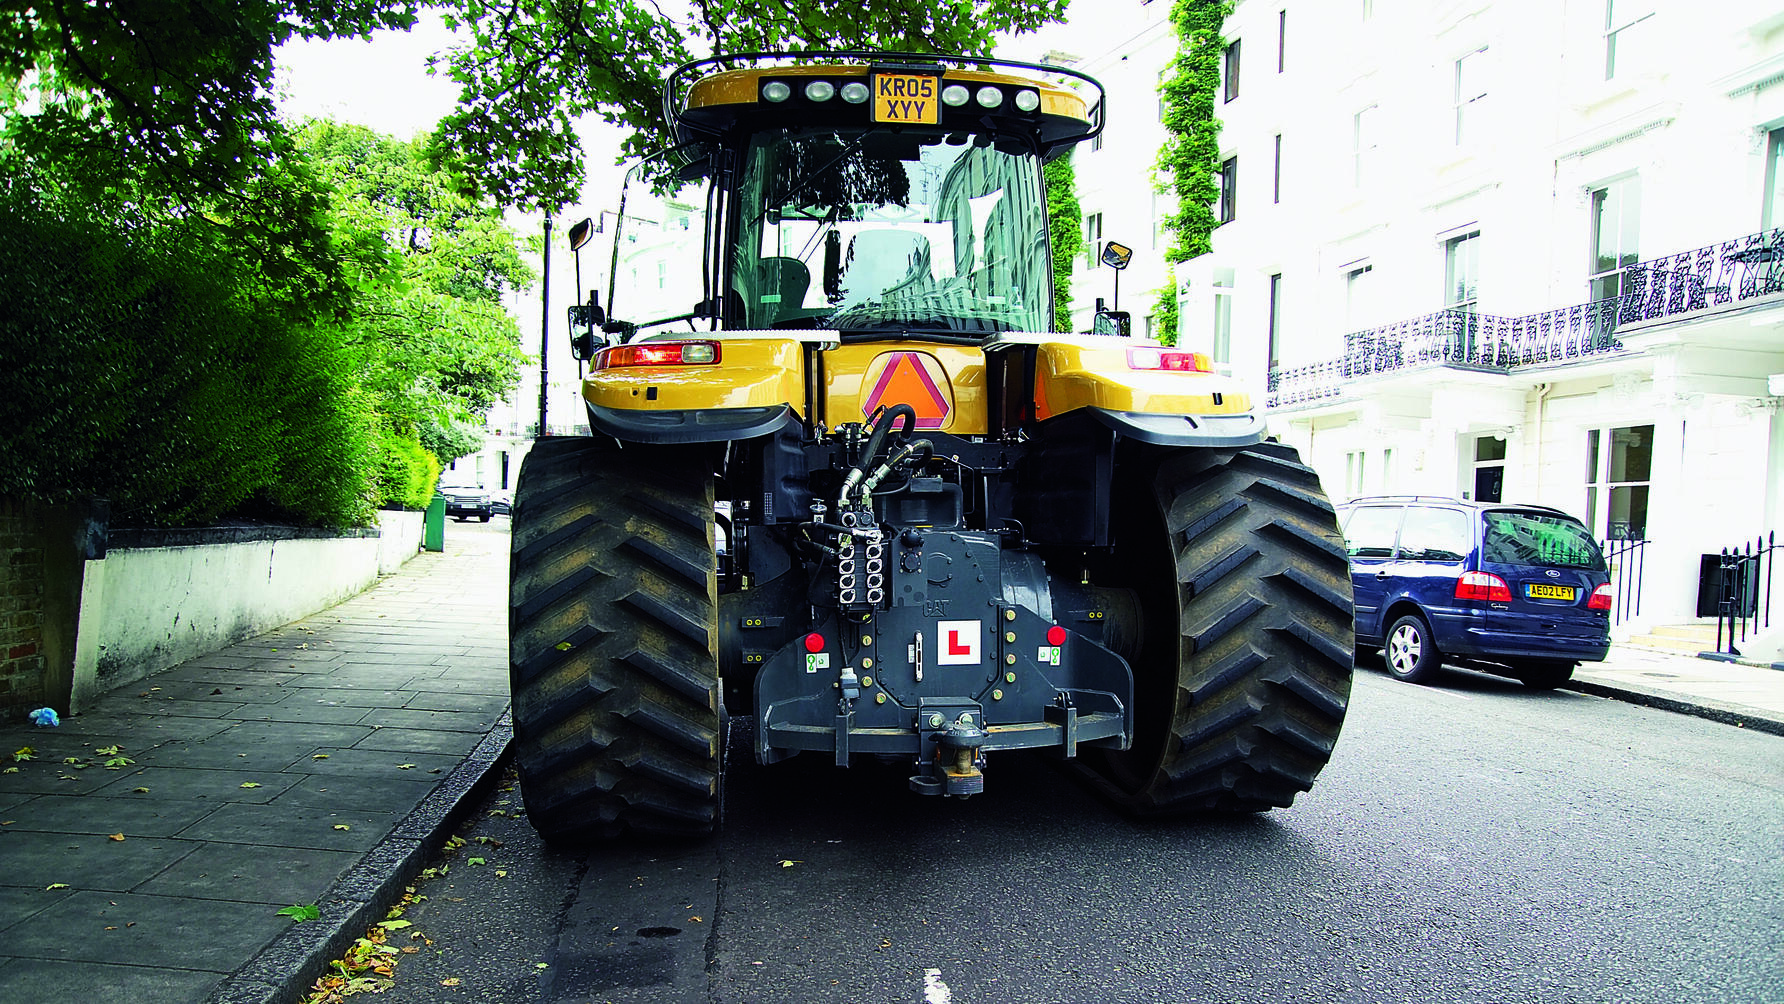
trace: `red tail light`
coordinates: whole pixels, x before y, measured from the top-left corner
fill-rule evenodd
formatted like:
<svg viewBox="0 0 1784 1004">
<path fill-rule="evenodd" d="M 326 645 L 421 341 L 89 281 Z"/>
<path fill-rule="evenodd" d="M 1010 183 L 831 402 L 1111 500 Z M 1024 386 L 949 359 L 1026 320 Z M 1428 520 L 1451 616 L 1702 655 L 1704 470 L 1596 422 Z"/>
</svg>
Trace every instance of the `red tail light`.
<svg viewBox="0 0 1784 1004">
<path fill-rule="evenodd" d="M 1510 602 L 1512 598 L 1509 588 L 1505 581 L 1497 575 L 1480 571 L 1470 571 L 1463 574 L 1458 578 L 1453 597 L 1460 600 L 1468 600 Z"/>
<path fill-rule="evenodd" d="M 662 341 L 613 346 L 602 349 L 595 356 L 590 368 L 595 371 L 617 368 L 701 364 L 714 364 L 720 361 L 721 351 L 719 343 L 715 341 Z"/>
<path fill-rule="evenodd" d="M 1207 354 L 1180 350 L 1148 348 L 1131 348 L 1127 354 L 1129 368 L 1136 370 L 1159 370 L 1181 372 L 1211 372 L 1211 366 Z"/>
<path fill-rule="evenodd" d="M 1586 606 L 1588 610 L 1612 610 L 1614 597 L 1613 591 L 1609 583 L 1605 583 L 1598 586 L 1588 600 Z"/>
</svg>

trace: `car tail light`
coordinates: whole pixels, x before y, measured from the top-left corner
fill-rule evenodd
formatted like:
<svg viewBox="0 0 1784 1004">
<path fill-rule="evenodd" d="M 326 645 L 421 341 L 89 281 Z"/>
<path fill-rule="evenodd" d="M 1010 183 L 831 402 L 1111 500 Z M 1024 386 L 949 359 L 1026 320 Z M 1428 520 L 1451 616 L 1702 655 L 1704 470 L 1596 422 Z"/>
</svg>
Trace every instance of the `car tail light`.
<svg viewBox="0 0 1784 1004">
<path fill-rule="evenodd" d="M 1454 594 L 1455 599 L 1468 600 L 1510 602 L 1512 597 L 1507 583 L 1497 575 L 1481 571 L 1470 571 L 1462 574 L 1457 581 Z"/>
<path fill-rule="evenodd" d="M 1145 348 L 1133 348 L 1128 350 L 1127 356 L 1129 368 L 1135 370 L 1158 370 L 1180 372 L 1211 372 L 1210 360 L 1206 354 L 1181 350 Z"/>
<path fill-rule="evenodd" d="M 716 364 L 721 358 L 720 344 L 715 341 L 663 341 L 614 346 L 602 349 L 595 356 L 591 366 L 592 371 L 618 368 L 700 364 Z"/>
<path fill-rule="evenodd" d="M 1587 609 L 1608 611 L 1612 609 L 1614 596 L 1610 583 L 1604 583 L 1597 587 L 1588 600 L 1586 605 Z"/>
</svg>

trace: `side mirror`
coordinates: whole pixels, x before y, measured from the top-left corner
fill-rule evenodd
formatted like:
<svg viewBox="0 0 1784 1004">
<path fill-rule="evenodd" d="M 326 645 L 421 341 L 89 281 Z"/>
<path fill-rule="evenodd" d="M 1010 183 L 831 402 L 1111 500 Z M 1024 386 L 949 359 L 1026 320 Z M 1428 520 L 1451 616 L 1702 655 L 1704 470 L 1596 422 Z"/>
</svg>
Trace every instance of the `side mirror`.
<svg viewBox="0 0 1784 1004">
<path fill-rule="evenodd" d="M 569 246 L 572 252 L 577 251 L 588 242 L 595 231 L 593 220 L 589 217 L 569 227 L 567 235 Z"/>
<path fill-rule="evenodd" d="M 1131 336 L 1131 315 L 1127 311 L 1100 310 L 1094 316 L 1092 334 L 1125 337 Z"/>
<path fill-rule="evenodd" d="M 597 336 L 595 332 L 597 327 L 605 328 L 606 315 L 599 303 L 597 291 L 589 290 L 589 303 L 567 307 L 568 322 L 571 334 L 571 350 L 573 357 L 581 361 L 591 359 L 595 351 L 606 344 L 606 339 Z"/>
</svg>

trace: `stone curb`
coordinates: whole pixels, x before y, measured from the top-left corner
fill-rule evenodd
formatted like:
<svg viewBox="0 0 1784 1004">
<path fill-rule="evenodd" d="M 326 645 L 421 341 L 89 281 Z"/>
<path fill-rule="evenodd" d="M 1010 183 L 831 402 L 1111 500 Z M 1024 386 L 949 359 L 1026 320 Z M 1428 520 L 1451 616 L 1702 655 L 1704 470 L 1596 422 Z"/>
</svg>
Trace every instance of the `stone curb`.
<svg viewBox="0 0 1784 1004">
<path fill-rule="evenodd" d="M 511 712 L 505 712 L 494 727 L 438 787 L 340 879 L 320 901 L 321 915 L 316 921 L 294 924 L 222 983 L 206 1004 L 292 1004 L 301 999 L 334 959 L 339 957 L 401 898 L 402 890 L 428 859 L 442 848 L 453 825 L 496 785 L 508 757 L 512 735 Z"/>
<path fill-rule="evenodd" d="M 1681 700 L 1636 689 L 1574 679 L 1562 685 L 1564 689 L 1653 708 L 1670 712 L 1689 715 L 1758 732 L 1784 736 L 1784 721 L 1758 715 Z"/>
</svg>

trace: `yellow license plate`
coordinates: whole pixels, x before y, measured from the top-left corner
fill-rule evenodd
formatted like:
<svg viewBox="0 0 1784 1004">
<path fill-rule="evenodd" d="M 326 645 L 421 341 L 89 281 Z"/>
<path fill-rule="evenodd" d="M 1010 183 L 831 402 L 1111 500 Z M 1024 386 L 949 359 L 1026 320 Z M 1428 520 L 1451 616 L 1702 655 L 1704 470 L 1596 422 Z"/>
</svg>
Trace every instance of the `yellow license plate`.
<svg viewBox="0 0 1784 1004">
<path fill-rule="evenodd" d="M 1575 587 L 1542 583 L 1533 583 L 1526 586 L 1527 596 L 1531 598 L 1573 601 L 1576 595 Z"/>
<path fill-rule="evenodd" d="M 914 74 L 881 73 L 873 75 L 874 108 L 874 121 L 882 123 L 911 124 L 937 124 L 939 120 L 939 79 L 933 76 Z"/>
</svg>

